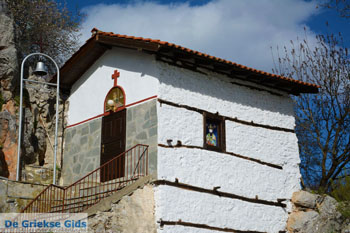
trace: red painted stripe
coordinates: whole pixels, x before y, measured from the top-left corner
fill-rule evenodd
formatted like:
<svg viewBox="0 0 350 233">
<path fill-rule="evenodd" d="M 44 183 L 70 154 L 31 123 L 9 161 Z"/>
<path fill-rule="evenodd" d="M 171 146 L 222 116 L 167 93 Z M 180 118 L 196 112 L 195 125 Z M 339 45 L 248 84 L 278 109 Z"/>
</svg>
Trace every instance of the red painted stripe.
<svg viewBox="0 0 350 233">
<path fill-rule="evenodd" d="M 89 121 L 100 117 L 109 115 L 110 114 L 109 112 L 105 112 L 105 113 L 97 115 L 97 116 L 92 117 L 80 122 L 67 126 L 66 128 L 70 128 L 81 124 Z M 133 103 L 132 103 L 125 106 L 125 107 L 129 107 L 146 101 L 152 99 L 157 98 L 157 95 L 153 96 Z"/>
<path fill-rule="evenodd" d="M 108 112 L 101 114 L 90 118 L 83 121 L 79 122 L 78 123 L 67 126 L 66 128 L 74 127 L 75 126 L 86 122 L 100 117 L 103 116 L 107 115 L 110 113 Z"/>
</svg>

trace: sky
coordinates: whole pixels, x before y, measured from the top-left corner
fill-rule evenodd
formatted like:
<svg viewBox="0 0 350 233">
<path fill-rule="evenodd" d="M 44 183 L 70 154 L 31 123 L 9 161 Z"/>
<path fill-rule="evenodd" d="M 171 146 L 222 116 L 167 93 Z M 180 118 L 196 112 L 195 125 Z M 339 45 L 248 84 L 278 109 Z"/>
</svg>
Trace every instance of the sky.
<svg viewBox="0 0 350 233">
<path fill-rule="evenodd" d="M 95 27 L 102 31 L 162 40 L 174 43 L 254 68 L 270 72 L 274 66 L 273 57 L 277 57 L 277 47 L 282 48 L 286 46 L 290 49 L 290 41 L 306 37 L 312 47 L 315 43 L 315 34 L 334 32 L 335 33 L 342 32 L 346 46 L 350 45 L 350 19 L 346 20 L 339 17 L 336 11 L 318 7 L 318 0 L 100 0 L 67 0 L 67 6 L 73 13 L 77 8 L 87 15 L 82 24 L 81 39 L 83 44 L 91 35 L 91 29 Z M 330 26 L 326 26 L 327 21 Z"/>
</svg>

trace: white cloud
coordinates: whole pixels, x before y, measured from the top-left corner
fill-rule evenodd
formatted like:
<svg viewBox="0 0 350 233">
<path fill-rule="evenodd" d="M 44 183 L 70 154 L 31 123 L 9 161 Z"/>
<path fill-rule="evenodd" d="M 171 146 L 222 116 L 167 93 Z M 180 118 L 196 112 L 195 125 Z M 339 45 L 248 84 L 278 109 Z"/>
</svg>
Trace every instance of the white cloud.
<svg viewBox="0 0 350 233">
<path fill-rule="evenodd" d="M 155 39 L 159 39 L 177 44 L 255 68 L 271 72 L 272 64 L 272 59 L 270 47 L 289 45 L 289 40 L 295 40 L 297 36 L 304 37 L 304 23 L 308 18 L 317 13 L 315 1 L 307 2 L 299 0 L 217 0 L 201 6 L 191 6 L 187 3 L 166 5 L 145 1 L 138 1 L 125 5 L 114 4 L 110 5 L 99 4 L 82 9 L 87 15 L 82 32 L 84 41 L 89 38 L 93 27 L 103 31 Z"/>
</svg>

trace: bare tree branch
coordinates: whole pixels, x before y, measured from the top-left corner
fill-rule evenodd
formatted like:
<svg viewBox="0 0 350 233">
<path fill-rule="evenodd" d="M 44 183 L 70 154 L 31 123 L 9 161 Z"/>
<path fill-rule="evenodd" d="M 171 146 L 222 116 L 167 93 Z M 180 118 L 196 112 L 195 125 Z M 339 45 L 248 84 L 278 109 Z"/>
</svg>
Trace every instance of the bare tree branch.
<svg viewBox="0 0 350 233">
<path fill-rule="evenodd" d="M 344 169 L 350 167 L 350 59 L 347 48 L 343 44 L 341 36 L 329 35 L 318 35 L 316 38 L 317 46 L 311 47 L 307 40 L 298 40 L 291 43 L 291 49 L 284 48 L 285 55 L 277 57 L 278 62 L 273 70 L 273 72 L 300 80 L 317 84 L 321 86 L 319 94 L 304 94 L 298 97 L 293 97 L 295 105 L 296 117 L 296 132 L 298 137 L 301 160 L 301 170 L 303 177 L 304 185 L 308 187 L 320 188 L 328 192 L 332 181 L 337 178 Z"/>
</svg>

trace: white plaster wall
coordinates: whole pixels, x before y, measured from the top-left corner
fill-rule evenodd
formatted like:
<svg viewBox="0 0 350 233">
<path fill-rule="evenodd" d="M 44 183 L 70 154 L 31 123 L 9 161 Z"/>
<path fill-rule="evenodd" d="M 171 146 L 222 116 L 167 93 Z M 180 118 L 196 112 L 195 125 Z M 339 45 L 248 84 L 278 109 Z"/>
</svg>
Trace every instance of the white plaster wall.
<svg viewBox="0 0 350 233">
<path fill-rule="evenodd" d="M 248 157 L 258 159 L 262 161 L 272 163 L 277 165 L 294 164 L 300 163 L 298 151 L 298 141 L 296 135 L 293 133 L 240 124 L 232 121 L 225 120 L 226 130 L 226 151 L 236 153 Z M 166 144 L 168 139 L 172 139 L 172 144 L 176 145 L 177 140 L 181 141 L 183 145 L 203 146 L 203 115 L 199 113 L 182 108 L 175 107 L 165 104 L 158 104 L 158 115 L 159 127 L 158 132 L 159 143 Z"/>
<path fill-rule="evenodd" d="M 283 208 L 279 207 L 262 205 L 254 203 L 245 202 L 237 199 L 226 198 L 208 194 L 181 189 L 169 186 L 159 186 L 155 188 L 156 210 L 156 220 L 161 218 L 165 221 L 177 221 L 180 219 L 185 222 L 201 224 L 223 228 L 229 228 L 239 230 L 269 232 L 276 232 L 284 230 L 285 224 L 287 220 L 287 214 Z M 158 232 L 182 232 L 180 226 L 177 230 L 171 229 L 168 231 L 165 225 L 162 231 L 159 227 Z M 191 230 L 186 232 L 192 232 Z"/>
<path fill-rule="evenodd" d="M 177 148 L 168 148 L 158 147 L 158 179 L 173 181 L 177 178 L 180 182 L 212 190 L 213 187 L 220 186 L 220 191 L 234 194 L 254 199 L 256 196 L 260 199 L 264 200 L 277 201 L 278 198 L 285 199 L 290 199 L 293 192 L 300 190 L 299 180 L 300 176 L 299 172 L 299 168 L 297 164 L 285 165 L 282 170 L 277 169 L 262 165 L 225 154 L 197 149 Z M 173 219 L 166 219 L 172 221 L 183 220 L 181 211 L 184 205 L 180 204 L 163 209 L 175 214 Z M 290 202 L 286 201 L 287 207 L 279 214 L 281 219 L 286 219 L 291 208 Z M 160 209 L 162 203 L 156 206 L 157 219 L 166 220 Z M 281 224 L 277 220 L 272 218 L 265 222 L 266 225 L 272 225 Z M 254 221 L 247 221 L 241 224 L 245 229 L 249 226 L 256 226 Z M 201 201 L 201 209 L 209 211 L 212 207 Z M 235 213 L 233 211 L 229 218 L 231 222 L 240 221 L 233 217 Z M 179 189 L 178 198 L 187 198 L 183 196 L 184 190 Z M 219 227 L 219 221 L 211 221 L 211 226 Z M 262 209 L 271 207 L 260 203 Z M 250 208 L 249 202 L 242 202 L 246 204 L 245 208 Z M 169 203 L 178 200 L 168 198 Z M 156 204 L 160 201 L 156 195 Z M 172 229 L 175 233 L 180 231 Z M 242 212 L 241 216 L 247 213 Z M 241 230 L 244 228 L 235 228 Z M 275 231 L 266 231 L 270 233 Z M 197 232 L 191 230 L 190 232 Z"/>
<path fill-rule="evenodd" d="M 283 165 L 287 163 L 293 163 L 295 164 L 300 162 L 298 148 L 298 141 L 296 135 L 293 133 L 249 126 L 226 120 L 226 150 L 232 152 L 246 156 L 251 158 L 255 158 L 263 161 L 279 165 Z"/>
<path fill-rule="evenodd" d="M 175 181 L 175 177 L 182 183 L 190 184 L 211 190 L 217 186 L 221 187 L 219 191 L 231 193 L 250 198 L 255 198 L 257 194 L 259 199 L 275 201 L 279 198 L 284 198 L 289 197 L 292 191 L 289 187 L 285 187 L 286 183 L 287 175 L 283 170 L 276 169 L 258 164 L 248 160 L 245 160 L 225 154 L 198 149 L 175 148 L 166 148 L 158 147 L 158 178 L 171 181 Z"/>
<path fill-rule="evenodd" d="M 205 75 L 165 64 L 166 63 L 159 63 L 160 75 L 159 98 L 180 104 L 184 104 L 206 110 L 213 113 L 219 112 L 220 115 L 232 117 L 236 117 L 241 120 L 250 121 L 257 123 L 282 127 L 294 130 L 295 122 L 292 101 L 288 96 L 280 96 L 272 95 L 267 92 L 250 89 L 246 87 L 230 84 L 228 78 L 217 74 L 209 75 Z"/>
<path fill-rule="evenodd" d="M 158 147 L 158 179 L 173 181 L 177 178 L 180 182 L 209 189 L 220 185 L 220 191 L 236 194 L 246 197 L 253 198 L 257 195 L 259 199 L 275 201 L 279 198 L 290 199 L 293 192 L 300 189 L 299 155 L 296 135 L 293 133 L 273 130 L 235 123 L 227 120 L 226 125 L 226 151 L 282 166 L 282 170 L 221 153 L 198 149 L 180 148 L 168 148 Z M 244 87 L 231 84 L 226 78 L 220 76 L 216 78 L 163 64 L 160 64 L 159 92 L 158 97 L 172 102 L 202 109 L 225 116 L 267 125 L 293 129 L 295 124 L 292 100 L 287 96 L 278 96 Z M 163 186 L 159 186 L 156 198 L 156 209 L 157 219 L 172 221 L 179 220 L 196 223 L 205 224 L 216 227 L 273 232 L 284 230 L 289 211 L 291 207 L 289 203 L 287 208 L 276 207 L 217 197 L 212 195 L 187 191 L 180 189 Z M 160 144 L 166 144 L 170 138 L 175 146 L 177 140 L 181 141 L 183 145 L 203 146 L 203 115 L 196 112 L 163 104 L 158 104 L 158 139 Z M 202 230 L 180 226 L 164 226 L 164 229 L 158 229 L 158 232 L 184 232 L 184 227 L 187 232 L 209 232 L 209 230 Z"/>
<path fill-rule="evenodd" d="M 126 105 L 158 94 L 158 83 L 157 74 L 158 70 L 153 56 L 135 50 L 116 48 L 109 50 L 96 61 L 82 76 L 72 87 L 71 94 L 69 98 L 68 125 L 74 124 L 103 113 L 103 108 L 104 100 L 108 92 L 113 86 L 114 81 L 111 77 L 115 69 L 119 69 L 120 75 L 118 79 L 118 85 L 122 86 L 126 95 Z"/>
<path fill-rule="evenodd" d="M 159 124 L 158 129 L 158 142 L 167 145 L 167 140 L 169 139 L 173 140 L 172 144 L 176 146 L 177 140 L 181 140 L 182 144 L 187 145 L 203 146 L 203 115 L 199 114 L 199 113 L 180 108 L 174 107 L 164 104 L 158 104 L 158 120 Z"/>
</svg>

